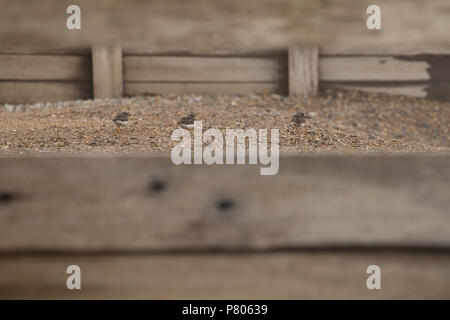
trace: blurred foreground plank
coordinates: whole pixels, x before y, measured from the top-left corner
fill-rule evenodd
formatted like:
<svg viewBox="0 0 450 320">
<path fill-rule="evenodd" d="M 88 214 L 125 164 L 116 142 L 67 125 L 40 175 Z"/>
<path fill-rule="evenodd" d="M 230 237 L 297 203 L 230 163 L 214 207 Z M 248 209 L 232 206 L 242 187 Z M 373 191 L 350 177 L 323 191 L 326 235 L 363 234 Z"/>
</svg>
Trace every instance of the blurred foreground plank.
<svg viewBox="0 0 450 320">
<path fill-rule="evenodd" d="M 10 257 L 0 257 L 0 299 L 195 299 L 450 299 L 450 253 L 376 252 L 351 252 L 321 251 L 319 252 L 278 252 L 262 254 L 184 254 L 128 255 L 81 255 Z M 366 268 L 373 264 L 379 265 L 382 271 L 381 282 L 381 290 L 369 290 L 366 286 Z M 74 263 L 81 268 L 81 290 L 67 290 L 65 269 Z"/>
<path fill-rule="evenodd" d="M 129 157 L 11 158 L 0 158 L 0 252 L 32 251 L 36 250 L 97 252 L 131 251 L 154 251 L 230 249 L 318 248 L 339 247 L 450 247 L 450 183 L 449 156 L 379 156 L 345 157 L 333 156 L 281 157 L 279 174 L 272 176 L 260 176 L 260 165 L 174 166 L 168 157 Z"/>
</svg>

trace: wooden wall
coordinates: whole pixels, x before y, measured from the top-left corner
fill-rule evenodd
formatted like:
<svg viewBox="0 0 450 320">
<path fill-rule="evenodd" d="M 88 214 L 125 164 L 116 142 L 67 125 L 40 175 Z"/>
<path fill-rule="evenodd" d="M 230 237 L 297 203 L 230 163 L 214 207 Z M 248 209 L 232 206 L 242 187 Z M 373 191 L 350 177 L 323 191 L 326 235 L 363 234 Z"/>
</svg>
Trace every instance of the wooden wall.
<svg viewBox="0 0 450 320">
<path fill-rule="evenodd" d="M 370 0 L 216 0 L 151 0 L 77 0 L 76 4 L 81 7 L 82 19 L 81 30 L 66 30 L 67 6 L 74 4 L 72 0 L 41 0 L 37 1 L 21 0 L 0 0 L 0 49 L 22 49 L 37 48 L 41 51 L 58 48 L 88 48 L 95 43 L 117 44 L 129 48 L 150 47 L 155 52 L 171 52 L 181 50 L 190 50 L 203 54 L 222 52 L 242 52 L 253 50 L 283 49 L 292 44 L 322 45 L 332 40 L 357 48 L 373 47 L 378 48 L 400 46 L 422 46 L 426 48 L 438 44 L 450 51 L 450 40 L 448 33 L 450 22 L 448 15 L 450 4 L 448 0 L 379 0 L 375 3 L 382 9 L 382 30 L 370 31 L 366 28 L 366 9 L 374 2 Z"/>
<path fill-rule="evenodd" d="M 320 79 L 322 87 L 333 87 L 355 89 L 364 91 L 406 95 L 420 97 L 427 97 L 433 99 L 450 101 L 450 55 L 426 55 L 422 54 L 416 55 L 333 55 L 322 55 L 320 62 Z"/>
<path fill-rule="evenodd" d="M 287 68 L 286 55 L 244 56 L 150 56 L 129 54 L 124 57 L 124 79 L 125 91 L 128 95 L 147 93 L 199 93 L 212 94 L 225 93 L 240 94 L 276 92 L 282 94 L 287 94 Z"/>
<path fill-rule="evenodd" d="M 252 53 L 241 55 L 203 55 L 182 53 L 167 55 L 156 54 L 143 50 L 124 50 L 120 68 L 124 74 L 119 81 L 123 82 L 123 89 L 117 90 L 127 95 L 147 94 L 192 93 L 217 94 L 223 93 L 242 94 L 275 93 L 288 95 L 288 52 Z M 386 54 L 379 54 L 323 47 L 318 62 L 318 75 L 320 88 L 348 88 L 366 91 L 405 95 L 450 101 L 450 55 L 442 54 L 421 54 L 416 52 L 412 55 L 400 54 L 395 50 L 385 50 Z M 65 100 L 86 99 L 93 97 L 93 71 L 91 54 L 87 53 L 15 54 L 0 54 L 0 103 L 27 103 Z"/>
<path fill-rule="evenodd" d="M 0 158 L 0 298 L 201 298 L 205 299 L 236 298 L 294 299 L 307 298 L 396 298 L 400 299 L 421 298 L 450 299 L 450 240 L 449 189 L 450 169 L 448 156 L 415 156 L 376 156 L 354 157 L 325 156 L 281 157 L 279 174 L 269 177 L 259 175 L 259 166 L 173 166 L 169 158 L 145 156 L 135 157 L 38 157 Z M 82 272 L 82 291 L 66 290 L 66 267 L 73 264 L 80 265 Z M 368 290 L 366 268 L 374 263 L 382 269 L 382 290 Z"/>
<path fill-rule="evenodd" d="M 92 97 L 92 75 L 91 60 L 89 55 L 61 55 L 29 54 L 0 54 L 0 102 L 5 103 L 18 103 L 41 102 L 65 100 L 87 99 Z"/>
</svg>

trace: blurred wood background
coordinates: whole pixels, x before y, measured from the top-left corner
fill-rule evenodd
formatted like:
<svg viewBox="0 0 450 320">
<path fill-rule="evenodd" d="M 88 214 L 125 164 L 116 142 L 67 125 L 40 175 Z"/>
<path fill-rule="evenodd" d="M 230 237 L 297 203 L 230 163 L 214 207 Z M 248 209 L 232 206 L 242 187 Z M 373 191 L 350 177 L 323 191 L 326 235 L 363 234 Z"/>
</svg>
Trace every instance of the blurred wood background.
<svg viewBox="0 0 450 320">
<path fill-rule="evenodd" d="M 360 51 L 369 47 L 382 52 L 383 48 L 415 47 L 419 46 L 434 52 L 443 48 L 447 53 L 450 48 L 450 40 L 448 36 L 450 4 L 447 0 L 380 0 L 376 2 L 382 9 L 382 31 L 369 31 L 366 27 L 366 9 L 373 1 L 335 0 L 219 0 L 215 1 L 203 0 L 99 0 L 95 1 L 85 0 L 70 1 L 66 0 L 13 1 L 1 0 L 0 27 L 0 45 L 3 50 L 59 50 L 67 48 L 87 49 L 94 44 L 117 44 L 127 49 L 146 47 L 157 53 L 189 50 L 202 54 L 283 49 L 292 44 L 338 45 L 340 51 L 345 51 L 344 47 L 353 47 Z M 73 31 L 66 28 L 66 8 L 72 4 L 80 5 L 82 13 L 82 30 Z"/>
<path fill-rule="evenodd" d="M 289 71 L 287 50 L 243 55 L 188 55 L 184 54 L 154 55 L 149 52 L 128 50 L 116 59 L 116 66 L 106 62 L 93 64 L 90 52 L 81 54 L 0 54 L 0 103 L 26 103 L 98 98 L 132 95 L 180 93 L 228 94 L 256 94 L 267 93 L 288 94 L 289 74 L 299 74 L 303 76 L 302 70 L 307 68 L 299 65 L 292 65 Z M 334 54 L 328 50 L 325 54 L 321 53 L 315 63 L 317 81 L 321 88 L 345 88 L 393 94 L 399 94 L 441 100 L 450 101 L 450 55 L 362 55 Z M 94 78 L 96 78 L 97 95 L 94 94 Z M 111 77 L 115 68 L 120 76 Z M 297 86 L 291 77 L 291 84 Z"/>
<path fill-rule="evenodd" d="M 53 297 L 76 298 L 332 298 L 450 298 L 450 271 L 449 160 L 447 156 L 340 157 L 336 156 L 282 157 L 279 174 L 271 177 L 259 176 L 259 166 L 175 166 L 166 157 L 113 157 L 1 158 L 0 164 L 0 298 L 36 298 Z M 65 266 L 78 263 L 86 275 L 81 292 L 69 292 L 65 287 Z M 370 291 L 365 287 L 366 267 L 372 264 L 380 265 L 383 273 L 382 291 Z"/>
<path fill-rule="evenodd" d="M 377 3 L 381 8 L 382 30 L 369 31 L 366 26 L 366 10 L 371 1 L 335 0 L 220 0 L 216 1 L 198 0 L 127 0 L 76 1 L 81 8 L 82 30 L 67 30 L 66 25 L 66 8 L 73 2 L 63 0 L 17 1 L 0 0 L 0 103 L 26 103 L 109 97 L 118 97 L 123 95 L 175 93 L 236 94 L 272 93 L 298 95 L 314 94 L 319 87 L 336 87 L 445 100 L 450 100 L 450 39 L 447 34 L 450 29 L 450 3 L 445 0 L 381 0 Z M 309 64 L 288 64 L 292 57 L 303 57 L 301 51 L 287 53 L 287 47 L 303 47 L 321 55 L 307 60 Z M 91 48 L 121 47 L 123 56 L 119 53 L 91 54 Z M 114 64 L 96 57 L 115 57 Z"/>
</svg>

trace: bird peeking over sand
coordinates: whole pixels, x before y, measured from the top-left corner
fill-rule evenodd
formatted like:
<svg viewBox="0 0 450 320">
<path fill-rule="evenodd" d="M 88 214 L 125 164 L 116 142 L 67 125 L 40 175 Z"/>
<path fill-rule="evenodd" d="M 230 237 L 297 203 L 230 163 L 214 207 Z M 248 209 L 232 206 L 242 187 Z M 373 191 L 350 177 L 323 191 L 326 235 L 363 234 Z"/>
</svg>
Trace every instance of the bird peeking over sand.
<svg viewBox="0 0 450 320">
<path fill-rule="evenodd" d="M 114 123 L 117 127 L 117 131 L 120 132 L 121 126 L 126 125 L 128 122 L 128 117 L 131 115 L 127 112 L 119 112 L 115 117 L 113 120 Z"/>
<path fill-rule="evenodd" d="M 305 120 L 306 117 L 305 117 L 304 113 L 298 113 L 294 115 L 291 120 L 291 124 L 294 126 L 300 127 L 304 127 L 306 121 Z"/>
<path fill-rule="evenodd" d="M 182 117 L 180 121 L 179 120 L 178 125 L 182 127 L 183 128 L 188 129 L 192 129 L 194 126 L 195 117 L 194 113 L 191 112 L 188 116 Z"/>
</svg>

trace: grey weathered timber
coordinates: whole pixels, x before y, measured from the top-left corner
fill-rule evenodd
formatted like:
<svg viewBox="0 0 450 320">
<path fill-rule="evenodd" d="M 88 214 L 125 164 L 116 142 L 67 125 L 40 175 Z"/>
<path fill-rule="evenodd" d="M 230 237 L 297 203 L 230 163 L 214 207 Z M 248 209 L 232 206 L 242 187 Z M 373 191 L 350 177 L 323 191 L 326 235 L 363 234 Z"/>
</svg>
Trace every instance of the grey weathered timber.
<svg viewBox="0 0 450 320">
<path fill-rule="evenodd" d="M 156 51 L 193 50 L 205 53 L 217 52 L 221 50 L 241 51 L 284 48 L 291 44 L 325 44 L 330 40 L 349 46 L 363 48 L 367 46 L 382 47 L 421 45 L 427 48 L 437 45 L 450 49 L 448 33 L 450 22 L 448 15 L 450 4 L 447 0 L 381 0 L 377 2 L 382 9 L 382 30 L 371 31 L 366 28 L 366 9 L 374 1 L 334 0 L 329 1 L 291 0 L 154 0 L 150 1 L 138 0 L 78 0 L 82 13 L 82 30 L 67 30 L 65 24 L 67 16 L 66 7 L 73 3 L 57 0 L 28 1 L 24 0 L 1 0 L 0 5 L 0 47 L 6 49 L 16 48 L 45 50 L 88 47 L 94 43 L 118 43 L 124 48 L 137 48 L 146 46 Z"/>
<path fill-rule="evenodd" d="M 18 104 L 44 102 L 53 102 L 67 100 L 88 99 L 92 98 L 92 85 L 90 82 L 68 81 L 0 81 L 0 103 L 9 103 Z"/>
<path fill-rule="evenodd" d="M 118 54 L 97 54 L 94 70 L 96 74 L 98 97 L 121 96 L 122 89 L 126 95 L 183 93 L 224 94 L 248 94 L 269 93 L 288 94 L 288 63 L 286 53 L 274 52 L 259 56 L 252 52 L 245 56 L 189 56 L 173 53 L 173 56 L 160 56 L 132 54 L 125 55 L 123 59 L 123 78 L 120 69 L 120 51 L 114 51 Z M 425 55 L 409 56 L 405 54 L 397 56 L 362 56 L 321 55 L 318 61 L 319 69 L 318 75 L 321 87 L 335 87 L 393 94 L 399 94 L 434 99 L 449 100 L 450 72 L 450 62 L 449 55 Z M 26 103 L 93 98 L 91 58 L 87 55 L 56 54 L 14 54 L 0 55 L 0 103 Z M 297 90 L 304 87 L 302 79 L 308 76 L 308 65 L 292 65 L 293 69 L 289 74 L 292 90 Z M 101 90 L 106 90 L 105 94 L 100 95 Z"/>
<path fill-rule="evenodd" d="M 122 56 L 122 52 L 120 46 L 113 46 L 97 45 L 92 48 L 93 83 L 94 93 L 94 98 L 117 98 L 123 96 L 123 77 Z"/>
<path fill-rule="evenodd" d="M 247 94 L 270 93 L 287 94 L 287 67 L 286 54 L 271 54 L 264 56 L 231 56 L 225 57 L 203 56 L 172 56 L 168 57 L 156 56 L 124 56 L 124 69 L 125 93 L 129 95 L 146 94 L 189 93 L 218 94 Z"/>
<path fill-rule="evenodd" d="M 287 93 L 286 82 L 246 82 L 242 83 L 201 82 L 125 82 L 125 94 L 130 95 L 155 94 L 180 94 L 184 93 L 189 94 L 195 93 L 200 94 L 259 94 L 270 93 L 285 94 Z"/>
<path fill-rule="evenodd" d="M 318 47 L 308 47 L 296 45 L 291 45 L 288 50 L 288 72 L 289 76 L 288 78 L 289 94 L 291 97 L 300 96 L 306 96 L 316 95 L 318 91 L 319 77 L 319 58 Z"/>
<path fill-rule="evenodd" d="M 405 50 L 402 54 L 393 56 L 387 54 L 370 56 L 365 54 L 357 55 L 358 50 L 352 56 L 338 55 L 321 55 L 320 60 L 320 87 L 333 87 L 391 94 L 398 94 L 440 100 L 450 100 L 450 55 L 429 55 L 425 49 L 421 54 L 411 55 Z"/>
<path fill-rule="evenodd" d="M 207 57 L 203 56 L 191 57 L 184 57 L 174 56 L 170 57 L 140 56 L 124 56 L 124 80 L 127 82 L 147 82 L 149 81 L 160 82 L 164 81 L 183 82 L 273 82 L 286 81 L 286 60 L 278 56 L 256 57 Z"/>
<path fill-rule="evenodd" d="M 7 55 L 0 55 L 0 80 L 29 81 L 33 80 L 37 81 L 41 80 L 46 81 L 92 81 L 91 60 L 89 56 L 81 55 L 45 55 L 9 54 Z"/>
<path fill-rule="evenodd" d="M 341 56 L 329 57 L 325 56 L 320 58 L 320 81 L 376 81 L 380 82 L 399 81 L 429 81 L 431 77 L 427 71 L 430 65 L 426 60 L 408 60 L 397 58 L 390 56 L 384 56 L 370 57 L 362 56 L 340 57 Z"/>
<path fill-rule="evenodd" d="M 149 254 L 89 255 L 30 255 L 0 256 L 0 299 L 222 299 L 450 299 L 450 254 L 445 252 L 379 251 L 332 251 L 300 252 L 244 253 L 228 254 L 212 253 Z M 82 290 L 67 290 L 66 281 L 68 276 L 65 272 L 66 268 L 73 263 L 81 267 Z M 381 290 L 368 290 L 366 286 L 367 277 L 366 268 L 374 264 L 381 266 Z"/>
<path fill-rule="evenodd" d="M 321 88 L 337 88 L 342 89 L 357 90 L 367 92 L 376 93 L 380 93 L 392 95 L 402 95 L 415 97 L 420 98 L 431 98 L 427 92 L 431 86 L 428 84 L 410 84 L 404 83 L 385 85 L 380 84 L 378 85 L 359 83 L 342 83 L 338 82 L 334 83 L 329 83 L 325 82 L 321 84 Z M 448 96 L 443 98 L 448 99 Z"/>
<path fill-rule="evenodd" d="M 448 55 L 450 52 L 450 45 L 444 43 L 428 42 L 404 44 L 405 43 L 395 43 L 381 44 L 374 39 L 378 34 L 367 34 L 368 40 L 373 39 L 371 42 L 366 40 L 364 44 L 347 42 L 332 41 L 319 47 L 321 55 L 332 56 L 338 55 L 347 56 L 369 56 L 380 55 L 384 56 L 388 55 L 395 56 L 435 55 Z"/>
<path fill-rule="evenodd" d="M 0 204 L 0 252 L 11 252 L 23 250 L 140 251 L 200 250 L 216 248 L 231 249 L 313 248 L 322 247 L 437 247 L 448 248 L 450 244 L 449 188 L 450 170 L 448 156 L 341 157 L 337 156 L 309 157 L 282 157 L 278 174 L 274 176 L 260 176 L 259 166 L 252 165 L 218 166 L 174 166 L 170 158 L 134 157 L 26 158 L 1 158 L 0 163 L 0 190 L 3 200 Z M 162 189 L 152 187 L 155 183 L 165 185 Z"/>
</svg>

